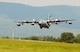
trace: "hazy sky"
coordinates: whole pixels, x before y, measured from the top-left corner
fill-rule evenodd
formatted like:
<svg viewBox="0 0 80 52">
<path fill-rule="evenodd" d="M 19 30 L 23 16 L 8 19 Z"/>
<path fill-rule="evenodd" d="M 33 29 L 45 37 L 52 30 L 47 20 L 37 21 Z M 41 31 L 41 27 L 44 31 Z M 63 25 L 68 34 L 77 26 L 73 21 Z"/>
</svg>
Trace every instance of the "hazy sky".
<svg viewBox="0 0 80 52">
<path fill-rule="evenodd" d="M 20 3 L 29 5 L 34 6 L 43 6 L 56 5 L 69 5 L 76 6 L 80 6 L 80 0 L 0 0 L 0 2 L 9 2 Z"/>
</svg>

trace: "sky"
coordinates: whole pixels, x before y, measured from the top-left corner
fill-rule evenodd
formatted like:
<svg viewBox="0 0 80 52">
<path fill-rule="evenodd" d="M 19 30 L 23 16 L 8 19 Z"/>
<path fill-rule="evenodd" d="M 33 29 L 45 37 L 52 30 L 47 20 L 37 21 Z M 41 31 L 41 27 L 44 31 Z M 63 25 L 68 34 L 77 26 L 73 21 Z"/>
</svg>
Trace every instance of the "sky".
<svg viewBox="0 0 80 52">
<path fill-rule="evenodd" d="M 6 2 L 19 3 L 27 5 L 36 6 L 45 6 L 58 5 L 69 5 L 76 6 L 80 6 L 80 0 L 0 0 L 0 2 Z"/>
</svg>

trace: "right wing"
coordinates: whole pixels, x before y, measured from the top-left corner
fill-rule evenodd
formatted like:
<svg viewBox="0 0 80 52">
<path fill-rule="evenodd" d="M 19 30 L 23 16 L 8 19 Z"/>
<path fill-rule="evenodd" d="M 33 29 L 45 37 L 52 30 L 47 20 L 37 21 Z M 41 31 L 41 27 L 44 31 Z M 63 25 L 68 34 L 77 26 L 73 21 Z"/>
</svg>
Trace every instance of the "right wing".
<svg viewBox="0 0 80 52">
<path fill-rule="evenodd" d="M 57 19 L 55 20 L 50 20 L 49 23 L 53 23 L 57 24 L 61 22 L 65 22 L 71 24 L 72 24 L 71 20 L 72 21 L 75 19 L 67 20 L 63 20 Z"/>
</svg>

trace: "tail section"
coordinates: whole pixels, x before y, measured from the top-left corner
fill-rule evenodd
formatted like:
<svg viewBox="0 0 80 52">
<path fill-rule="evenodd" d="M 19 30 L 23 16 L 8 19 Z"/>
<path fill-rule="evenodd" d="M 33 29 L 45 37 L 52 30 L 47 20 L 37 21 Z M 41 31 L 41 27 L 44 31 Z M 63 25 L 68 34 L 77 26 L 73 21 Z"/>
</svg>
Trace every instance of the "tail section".
<svg viewBox="0 0 80 52">
<path fill-rule="evenodd" d="M 52 15 L 48 15 L 48 20 L 51 20 Z"/>
</svg>

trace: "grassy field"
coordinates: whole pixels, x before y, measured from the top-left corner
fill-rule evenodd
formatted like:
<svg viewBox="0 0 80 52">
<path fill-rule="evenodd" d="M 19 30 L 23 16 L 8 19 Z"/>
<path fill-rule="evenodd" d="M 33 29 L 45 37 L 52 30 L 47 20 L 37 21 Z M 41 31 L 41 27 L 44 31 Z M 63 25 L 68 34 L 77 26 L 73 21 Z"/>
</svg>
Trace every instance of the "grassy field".
<svg viewBox="0 0 80 52">
<path fill-rule="evenodd" d="M 74 44 L 76 43 L 72 44 L 66 43 L 52 42 L 47 42 L 39 41 L 25 40 L 16 40 L 4 39 L 0 39 L 0 52 L 80 52 L 80 44 Z"/>
</svg>

